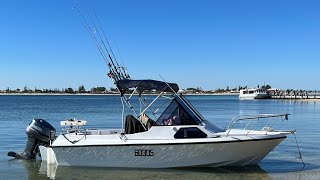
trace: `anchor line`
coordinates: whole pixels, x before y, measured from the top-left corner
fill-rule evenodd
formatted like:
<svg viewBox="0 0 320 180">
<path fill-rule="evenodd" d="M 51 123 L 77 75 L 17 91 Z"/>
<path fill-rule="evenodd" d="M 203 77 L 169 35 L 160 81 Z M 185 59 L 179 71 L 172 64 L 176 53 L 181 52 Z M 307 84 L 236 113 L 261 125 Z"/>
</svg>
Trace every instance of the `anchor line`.
<svg viewBox="0 0 320 180">
<path fill-rule="evenodd" d="M 296 134 L 294 131 L 293 134 L 294 135 L 297 148 L 298 152 L 298 157 L 296 158 L 300 159 L 303 165 L 303 169 L 305 166 L 305 164 L 303 159 L 302 156 L 298 143 L 296 136 Z"/>
</svg>

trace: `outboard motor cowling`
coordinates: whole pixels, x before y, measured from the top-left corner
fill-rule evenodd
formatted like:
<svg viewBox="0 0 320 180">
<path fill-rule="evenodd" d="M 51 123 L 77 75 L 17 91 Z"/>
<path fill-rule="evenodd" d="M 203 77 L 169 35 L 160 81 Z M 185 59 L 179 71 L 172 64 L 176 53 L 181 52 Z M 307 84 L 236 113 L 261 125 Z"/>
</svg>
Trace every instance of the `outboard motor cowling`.
<svg viewBox="0 0 320 180">
<path fill-rule="evenodd" d="M 39 151 L 39 145 L 49 145 L 51 140 L 52 142 L 55 138 L 56 129 L 46 121 L 42 119 L 33 119 L 26 129 L 26 133 L 28 137 L 27 143 L 23 152 L 19 153 L 13 152 L 12 151 L 8 153 L 8 156 L 11 156 L 20 159 L 24 159 L 28 160 L 31 159 L 35 159 L 36 155 Z"/>
</svg>

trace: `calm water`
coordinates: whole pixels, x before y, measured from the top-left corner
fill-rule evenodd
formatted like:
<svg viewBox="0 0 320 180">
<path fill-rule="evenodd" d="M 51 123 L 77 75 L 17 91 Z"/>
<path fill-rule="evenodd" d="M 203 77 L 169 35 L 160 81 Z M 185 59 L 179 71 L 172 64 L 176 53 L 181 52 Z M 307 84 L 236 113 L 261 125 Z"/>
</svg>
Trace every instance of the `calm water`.
<svg viewBox="0 0 320 180">
<path fill-rule="evenodd" d="M 59 130 L 59 121 L 72 118 L 83 119 L 88 121 L 88 128 L 92 127 L 121 127 L 121 103 L 118 96 L 0 96 L 0 179 L 46 179 L 54 173 L 55 179 L 175 179 L 211 179 L 215 178 L 242 179 L 318 179 L 320 178 L 320 103 L 272 100 L 248 101 L 239 101 L 237 96 L 189 96 L 187 97 L 202 114 L 207 119 L 213 122 L 221 127 L 226 128 L 231 119 L 235 116 L 241 114 L 276 113 L 290 113 L 289 121 L 283 123 L 283 129 L 297 129 L 297 137 L 306 166 L 302 169 L 301 161 L 297 158 L 297 151 L 294 136 L 290 136 L 261 162 L 256 166 L 245 167 L 169 169 L 154 170 L 136 169 L 85 168 L 71 167 L 48 167 L 39 160 L 28 161 L 14 160 L 6 155 L 8 151 L 22 151 L 26 142 L 25 128 L 33 118 L 42 118 L 46 120 Z"/>
</svg>

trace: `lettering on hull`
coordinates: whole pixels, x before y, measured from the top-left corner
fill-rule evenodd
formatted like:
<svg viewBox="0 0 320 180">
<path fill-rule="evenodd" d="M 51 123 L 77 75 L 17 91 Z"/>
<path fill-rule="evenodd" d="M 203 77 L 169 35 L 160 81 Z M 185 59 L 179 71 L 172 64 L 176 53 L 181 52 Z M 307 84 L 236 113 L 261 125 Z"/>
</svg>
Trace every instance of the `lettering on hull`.
<svg viewBox="0 0 320 180">
<path fill-rule="evenodd" d="M 154 153 L 152 149 L 135 149 L 135 156 L 154 156 Z"/>
</svg>

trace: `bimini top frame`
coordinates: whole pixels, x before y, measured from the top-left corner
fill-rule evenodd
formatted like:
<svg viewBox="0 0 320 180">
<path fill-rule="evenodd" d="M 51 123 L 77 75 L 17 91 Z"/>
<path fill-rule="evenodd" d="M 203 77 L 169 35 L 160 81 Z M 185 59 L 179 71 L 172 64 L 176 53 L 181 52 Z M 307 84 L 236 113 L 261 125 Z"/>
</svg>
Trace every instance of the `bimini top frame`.
<svg viewBox="0 0 320 180">
<path fill-rule="evenodd" d="M 175 83 L 169 83 L 161 81 L 151 80 L 131 80 L 125 79 L 127 80 L 119 80 L 116 84 L 118 89 L 121 94 L 121 101 L 123 106 L 122 115 L 122 129 L 124 129 L 125 116 L 124 115 L 125 105 L 130 108 L 138 119 L 140 119 L 141 115 L 147 111 L 151 112 L 156 121 L 161 115 L 158 118 L 156 115 L 161 108 L 170 101 L 174 101 L 178 103 L 180 107 L 184 109 L 195 119 L 198 124 L 201 124 L 204 119 L 198 111 L 196 111 L 189 101 L 187 101 L 182 95 L 176 94 L 179 89 L 178 85 Z M 137 94 L 139 99 L 140 105 L 140 112 L 137 111 L 133 106 L 130 101 L 134 94 Z M 146 98 L 142 95 L 150 95 L 150 93 L 143 93 L 146 91 L 154 91 L 158 94 L 153 93 L 151 94 L 157 96 L 149 103 L 146 102 Z M 161 97 L 166 99 L 165 103 L 161 103 L 159 107 L 155 110 L 151 109 L 151 106 Z"/>
</svg>

